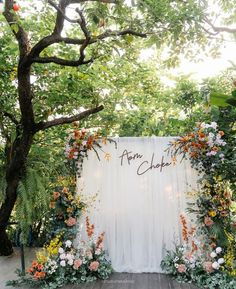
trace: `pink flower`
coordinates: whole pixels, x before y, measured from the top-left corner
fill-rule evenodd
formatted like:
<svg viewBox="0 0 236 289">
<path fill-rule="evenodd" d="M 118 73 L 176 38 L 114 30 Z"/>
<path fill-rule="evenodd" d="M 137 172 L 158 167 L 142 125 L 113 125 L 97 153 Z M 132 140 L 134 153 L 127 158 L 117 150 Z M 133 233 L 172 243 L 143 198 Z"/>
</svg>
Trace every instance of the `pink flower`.
<svg viewBox="0 0 236 289">
<path fill-rule="evenodd" d="M 203 263 L 203 268 L 204 268 L 206 272 L 210 273 L 214 271 L 212 270 L 214 270 L 212 266 L 212 262 L 208 261 L 207 261 Z"/>
<path fill-rule="evenodd" d="M 75 260 L 74 263 L 73 268 L 77 270 L 82 264 L 82 261 L 79 259 Z"/>
<path fill-rule="evenodd" d="M 177 269 L 179 273 L 185 273 L 187 268 L 186 267 L 184 264 L 179 264 L 178 269 Z"/>
<path fill-rule="evenodd" d="M 99 266 L 99 262 L 98 261 L 94 261 L 90 263 L 89 268 L 91 271 L 97 271 L 97 270 Z"/>
<path fill-rule="evenodd" d="M 204 224 L 209 227 L 213 225 L 214 223 L 214 222 L 210 217 L 206 216 L 204 219 Z"/>
<path fill-rule="evenodd" d="M 72 226 L 76 225 L 76 219 L 72 217 L 68 217 L 70 218 L 64 222 L 68 225 L 66 226 Z"/>
</svg>

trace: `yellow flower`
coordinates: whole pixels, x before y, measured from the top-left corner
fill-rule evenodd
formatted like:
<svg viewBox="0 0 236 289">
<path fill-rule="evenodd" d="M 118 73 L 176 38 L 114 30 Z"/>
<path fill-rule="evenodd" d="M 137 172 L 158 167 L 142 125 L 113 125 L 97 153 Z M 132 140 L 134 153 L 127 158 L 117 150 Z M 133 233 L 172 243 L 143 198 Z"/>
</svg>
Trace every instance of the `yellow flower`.
<svg viewBox="0 0 236 289">
<path fill-rule="evenodd" d="M 37 252 L 36 253 L 37 260 L 38 262 L 43 264 L 46 263 L 49 257 L 46 250 L 44 249 L 41 250 Z"/>
<path fill-rule="evenodd" d="M 208 213 L 210 217 L 215 217 L 216 215 L 216 214 L 215 210 L 210 210 Z"/>
<path fill-rule="evenodd" d="M 58 253 L 59 248 L 62 246 L 62 242 L 60 240 L 61 235 L 57 235 L 54 239 L 51 240 L 49 245 L 47 246 L 46 247 L 47 252 L 49 255 L 49 256 L 53 255 L 57 255 Z"/>
<path fill-rule="evenodd" d="M 73 212 L 73 208 L 72 207 L 68 207 L 67 209 L 67 213 L 72 213 Z"/>
</svg>

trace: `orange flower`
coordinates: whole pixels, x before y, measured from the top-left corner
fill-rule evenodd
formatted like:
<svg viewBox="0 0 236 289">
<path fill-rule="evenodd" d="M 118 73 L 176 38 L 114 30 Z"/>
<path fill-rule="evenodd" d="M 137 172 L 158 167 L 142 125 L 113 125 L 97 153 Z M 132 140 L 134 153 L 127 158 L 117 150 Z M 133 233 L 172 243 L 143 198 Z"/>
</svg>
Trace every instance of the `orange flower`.
<svg viewBox="0 0 236 289">
<path fill-rule="evenodd" d="M 86 231 L 89 238 L 92 237 L 92 236 L 94 232 L 94 224 L 90 225 L 90 222 L 88 216 L 86 218 Z"/>
<path fill-rule="evenodd" d="M 39 273 L 39 278 L 43 279 L 44 277 L 45 279 L 46 273 L 47 272 L 42 272 L 44 271 L 40 272 Z"/>
<path fill-rule="evenodd" d="M 187 136 L 183 137 L 181 137 L 180 140 L 180 142 L 188 142 L 189 141 L 189 137 Z"/>
<path fill-rule="evenodd" d="M 57 200 L 59 198 L 60 194 L 59 192 L 54 192 L 53 194 L 54 200 Z"/>
<path fill-rule="evenodd" d="M 223 131 L 219 131 L 219 134 L 222 136 L 224 136 L 225 133 Z"/>
<path fill-rule="evenodd" d="M 198 250 L 198 247 L 192 239 L 192 253 Z"/>
<path fill-rule="evenodd" d="M 212 249 L 213 247 L 213 249 L 217 246 L 215 242 L 212 242 L 210 245 Z"/>
<path fill-rule="evenodd" d="M 50 202 L 49 207 L 49 208 L 54 209 L 55 207 L 55 202 Z"/>
<path fill-rule="evenodd" d="M 63 193 L 68 193 L 68 191 L 69 191 L 67 187 L 64 187 L 62 190 Z"/>
<path fill-rule="evenodd" d="M 34 277 L 37 281 L 40 277 L 40 272 L 36 271 L 34 274 Z"/>
<path fill-rule="evenodd" d="M 67 213 L 72 213 L 73 212 L 73 208 L 72 207 L 68 207 L 67 209 Z"/>
<path fill-rule="evenodd" d="M 39 269 L 37 270 L 43 271 L 41 270 L 45 267 L 41 264 L 38 264 L 37 268 Z"/>
<path fill-rule="evenodd" d="M 36 268 L 38 265 L 38 263 L 35 259 L 32 263 L 32 268 Z"/>
<path fill-rule="evenodd" d="M 218 148 L 214 146 L 213 148 L 212 146 L 212 151 L 216 151 L 216 153 L 219 149 Z"/>
<path fill-rule="evenodd" d="M 184 152 L 188 152 L 189 148 L 187 145 L 183 147 Z"/>
<path fill-rule="evenodd" d="M 105 233 L 104 231 L 98 238 L 98 239 L 96 243 L 96 248 L 99 248 L 102 244 L 104 239 Z"/>
<path fill-rule="evenodd" d="M 32 267 L 31 267 L 27 269 L 27 272 L 30 274 L 32 274 L 34 270 Z"/>
<path fill-rule="evenodd" d="M 203 132 L 200 131 L 198 132 L 199 138 L 205 138 L 205 134 Z"/>
<path fill-rule="evenodd" d="M 74 135 L 75 139 L 79 138 L 81 135 L 79 131 L 75 130 L 74 133 Z"/>
<path fill-rule="evenodd" d="M 187 242 L 188 240 L 188 230 L 187 223 L 185 218 L 181 213 L 180 218 L 180 219 L 182 227 L 182 236 L 183 240 Z"/>
<path fill-rule="evenodd" d="M 190 156 L 193 158 L 197 158 L 198 154 L 196 151 L 194 151 L 190 153 Z"/>
<path fill-rule="evenodd" d="M 87 142 L 87 148 L 90 149 L 92 148 L 93 142 L 94 140 L 92 136 L 89 136 Z"/>
</svg>

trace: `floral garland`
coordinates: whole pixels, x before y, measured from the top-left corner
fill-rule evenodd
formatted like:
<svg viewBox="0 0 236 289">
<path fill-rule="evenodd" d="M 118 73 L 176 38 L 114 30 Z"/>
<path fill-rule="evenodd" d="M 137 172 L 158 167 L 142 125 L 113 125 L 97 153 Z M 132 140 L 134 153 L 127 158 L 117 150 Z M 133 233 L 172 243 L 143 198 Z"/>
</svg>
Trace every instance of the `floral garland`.
<svg viewBox="0 0 236 289">
<path fill-rule="evenodd" d="M 161 264 L 163 269 L 179 281 L 184 282 L 193 282 L 202 288 L 214 289 L 218 288 L 231 289 L 236 288 L 236 248 L 236 241 L 235 237 L 236 229 L 236 216 L 235 211 L 236 203 L 235 196 L 232 190 L 232 185 L 230 181 L 221 177 L 225 164 L 226 160 L 225 156 L 229 154 L 230 149 L 224 139 L 225 135 L 224 131 L 219 129 L 216 121 L 209 124 L 205 123 L 198 124 L 192 132 L 182 137 L 178 138 L 170 144 L 169 150 L 172 154 L 172 158 L 176 159 L 176 155 L 180 155 L 184 158 L 189 159 L 192 165 L 200 174 L 200 192 L 193 192 L 194 199 L 187 210 L 187 214 L 194 214 L 196 219 L 194 226 L 189 224 L 185 216 L 181 215 L 180 220 L 182 227 L 182 245 L 176 245 L 175 251 L 168 251 Z"/>
<path fill-rule="evenodd" d="M 7 285 L 16 286 L 25 285 L 38 286 L 50 289 L 60 287 L 66 284 L 78 284 L 82 282 L 89 282 L 98 279 L 107 279 L 113 271 L 110 262 L 107 260 L 103 245 L 105 233 L 101 233 L 98 237 L 94 233 L 95 226 L 92 224 L 87 216 L 86 221 L 86 229 L 88 241 L 80 241 L 77 247 L 74 243 L 78 229 L 77 226 L 78 220 L 88 205 L 81 200 L 81 196 L 76 194 L 76 183 L 74 177 L 67 179 L 59 177 L 60 184 L 53 193 L 50 204 L 50 218 L 52 224 L 51 233 L 49 237 L 50 241 L 36 254 L 36 258 L 28 269 L 26 276 L 21 276 L 17 281 L 9 281 Z M 98 141 L 100 138 L 97 132 L 93 134 L 83 129 L 81 130 L 74 129 L 72 133 L 69 135 L 65 150 L 66 162 L 71 168 L 76 168 L 80 177 L 84 157 L 88 157 L 88 150 L 99 148 L 102 152 L 103 151 Z M 101 138 L 104 144 L 107 141 L 103 138 Z M 104 152 L 106 158 L 108 154 Z"/>
</svg>

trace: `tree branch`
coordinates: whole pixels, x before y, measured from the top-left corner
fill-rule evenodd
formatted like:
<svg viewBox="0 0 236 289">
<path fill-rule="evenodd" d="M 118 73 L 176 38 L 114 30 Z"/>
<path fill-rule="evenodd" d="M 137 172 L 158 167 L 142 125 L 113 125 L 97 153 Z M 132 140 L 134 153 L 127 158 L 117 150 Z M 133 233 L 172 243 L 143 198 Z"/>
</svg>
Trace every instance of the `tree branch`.
<svg viewBox="0 0 236 289">
<path fill-rule="evenodd" d="M 60 125 L 67 124 L 84 119 L 85 118 L 100 111 L 104 109 L 104 107 L 105 106 L 101 105 L 100 106 L 84 111 L 74 116 L 68 117 L 63 117 L 50 121 L 37 123 L 35 128 L 35 132 L 48 129 L 48 128 Z"/>
<path fill-rule="evenodd" d="M 19 122 L 17 120 L 12 114 L 5 111 L 2 111 L 3 115 L 4 116 L 9 118 L 15 125 L 19 125 Z"/>
<path fill-rule="evenodd" d="M 14 13 L 12 8 L 14 3 L 14 0 L 6 0 L 5 3 L 5 8 L 3 14 L 9 25 L 18 42 L 19 49 L 20 53 L 20 59 L 22 59 L 28 52 L 30 47 L 29 42 L 28 36 L 24 29 L 20 25 L 17 21 L 17 19 L 15 13 Z"/>
<path fill-rule="evenodd" d="M 35 63 L 54 63 L 59 65 L 75 67 L 82 65 L 88 64 L 93 62 L 94 60 L 94 58 L 91 58 L 87 60 L 85 60 L 80 57 L 79 60 L 68 60 L 60 58 L 53 56 L 51 57 L 36 57 L 31 60 Z"/>
<path fill-rule="evenodd" d="M 210 25 L 211 28 L 217 33 L 223 32 L 232 33 L 236 33 L 236 28 L 232 28 L 221 26 L 216 26 L 207 18 L 204 19 L 207 24 Z"/>
</svg>

